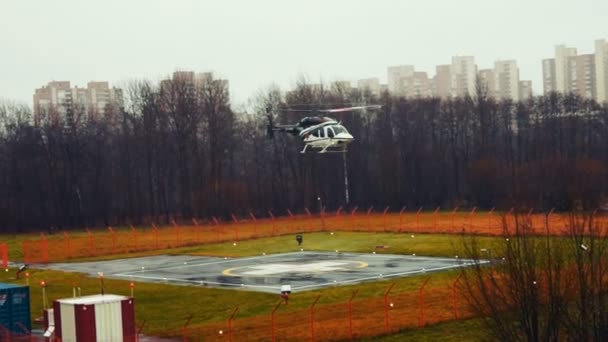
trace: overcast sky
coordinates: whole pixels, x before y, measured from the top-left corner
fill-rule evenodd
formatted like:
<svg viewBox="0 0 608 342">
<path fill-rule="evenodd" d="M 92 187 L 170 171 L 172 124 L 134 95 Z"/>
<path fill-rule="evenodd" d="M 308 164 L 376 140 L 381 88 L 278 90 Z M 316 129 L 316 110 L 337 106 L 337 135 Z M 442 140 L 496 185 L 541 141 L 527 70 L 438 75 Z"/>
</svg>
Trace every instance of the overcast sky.
<svg viewBox="0 0 608 342">
<path fill-rule="evenodd" d="M 564 44 L 577 48 L 579 54 L 593 53 L 595 39 L 608 38 L 608 0 L 551 1 L 547 0 L 442 0 L 311 0 L 301 1 L 279 0 L 166 0 L 52 0 L 0 0 L 0 98 L 31 104 L 34 90 L 52 80 L 67 80 L 83 88 L 89 80 L 106 81 L 118 87 L 133 79 L 159 80 L 176 70 L 212 71 L 217 77 L 229 79 L 234 104 L 238 105 L 273 83 L 285 89 L 292 87 L 301 74 L 312 82 L 357 79 L 375 77 L 386 83 L 386 66 L 412 63 L 418 71 L 428 71 L 431 78 L 436 64 L 449 64 L 454 55 L 473 55 L 480 69 L 491 68 L 496 59 L 517 59 L 521 79 L 532 79 L 536 94 L 542 89 L 541 59 L 553 57 L 555 44 Z"/>
</svg>

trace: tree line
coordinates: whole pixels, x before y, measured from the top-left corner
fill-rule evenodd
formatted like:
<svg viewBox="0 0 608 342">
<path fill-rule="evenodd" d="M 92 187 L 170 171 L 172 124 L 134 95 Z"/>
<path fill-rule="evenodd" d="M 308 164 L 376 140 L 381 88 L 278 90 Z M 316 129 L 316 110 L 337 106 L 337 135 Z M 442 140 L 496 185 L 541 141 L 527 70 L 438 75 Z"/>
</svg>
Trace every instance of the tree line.
<svg viewBox="0 0 608 342">
<path fill-rule="evenodd" d="M 168 222 L 172 219 L 223 217 L 248 214 L 267 215 L 269 209 L 278 214 L 291 210 L 349 207 L 427 208 L 450 207 L 508 208 L 515 205 L 544 210 L 565 210 L 575 207 L 594 209 L 602 204 L 608 182 L 608 108 L 574 94 L 553 93 L 520 102 L 490 98 L 480 85 L 474 97 L 449 98 L 402 98 L 386 92 L 378 96 L 365 91 L 322 85 L 312 85 L 302 80 L 288 93 L 274 86 L 257 95 L 250 103 L 254 113 L 236 113 L 231 106 L 227 83 L 216 79 L 196 83 L 179 79 L 157 83 L 146 81 L 131 81 L 125 90 L 124 105 L 108 105 L 103 112 L 95 115 L 77 106 L 47 109 L 35 122 L 30 107 L 5 101 L 0 104 L 0 227 L 6 231 L 27 231 L 51 227 L 76 228 L 88 226 Z M 299 154 L 302 146 L 297 137 L 279 134 L 267 139 L 265 109 L 272 107 L 276 123 L 296 123 L 302 115 L 281 108 L 314 109 L 380 103 L 382 110 L 340 113 L 336 116 L 355 138 L 347 153 Z M 345 164 L 348 177 L 349 204 L 345 198 Z"/>
</svg>

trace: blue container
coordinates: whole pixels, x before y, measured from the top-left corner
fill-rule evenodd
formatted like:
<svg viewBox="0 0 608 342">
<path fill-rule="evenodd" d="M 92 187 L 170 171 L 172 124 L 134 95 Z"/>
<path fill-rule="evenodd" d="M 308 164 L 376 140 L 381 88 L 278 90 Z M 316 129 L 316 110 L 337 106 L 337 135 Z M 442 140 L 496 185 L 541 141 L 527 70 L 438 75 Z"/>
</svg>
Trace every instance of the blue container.
<svg viewBox="0 0 608 342">
<path fill-rule="evenodd" d="M 4 283 L 0 283 L 0 330 L 8 329 L 8 330 L 18 334 L 25 334 L 24 328 L 31 332 L 30 301 L 29 287 Z"/>
</svg>

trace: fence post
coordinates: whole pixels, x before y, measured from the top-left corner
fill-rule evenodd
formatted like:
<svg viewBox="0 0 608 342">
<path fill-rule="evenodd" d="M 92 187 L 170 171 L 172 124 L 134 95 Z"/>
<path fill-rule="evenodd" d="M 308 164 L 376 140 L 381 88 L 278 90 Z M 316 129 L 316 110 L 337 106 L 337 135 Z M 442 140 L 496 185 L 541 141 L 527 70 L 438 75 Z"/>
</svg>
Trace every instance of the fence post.
<svg viewBox="0 0 608 342">
<path fill-rule="evenodd" d="M 187 328 L 191 321 L 193 317 L 193 315 L 191 314 L 187 317 L 186 321 L 182 327 L 182 335 L 183 341 L 187 341 Z"/>
<path fill-rule="evenodd" d="M 255 238 L 257 235 L 257 220 L 254 214 L 250 211 L 249 213 L 251 220 L 252 218 L 254 231 L 253 234 Z"/>
<path fill-rule="evenodd" d="M 158 249 L 159 247 L 158 229 L 154 222 L 152 222 L 153 231 L 155 240 L 155 249 Z"/>
<path fill-rule="evenodd" d="M 418 324 L 421 328 L 424 324 L 425 319 L 424 318 L 424 291 L 423 293 L 424 288 L 430 279 L 430 277 L 425 280 L 419 289 L 419 320 Z"/>
<path fill-rule="evenodd" d="M 112 241 L 112 253 L 116 253 L 116 242 L 113 229 L 111 226 L 108 226 L 108 230 Z"/>
<path fill-rule="evenodd" d="M 393 287 L 394 287 L 395 283 L 392 283 L 388 288 L 384 295 L 384 301 L 385 321 L 385 332 L 388 333 L 390 332 L 389 311 L 387 310 L 389 309 L 388 296 Z"/>
<path fill-rule="evenodd" d="M 490 236 L 492 235 L 491 222 L 492 215 L 495 209 L 493 206 L 488 214 L 488 235 Z"/>
<path fill-rule="evenodd" d="M 348 302 L 348 308 L 349 328 L 349 334 L 351 341 L 353 340 L 353 336 L 352 317 L 352 302 L 355 296 L 358 294 L 359 290 L 357 289 L 356 289 L 351 296 Z"/>
<path fill-rule="evenodd" d="M 198 223 L 198 221 L 194 218 L 192 218 L 192 221 L 195 227 L 195 235 L 196 241 L 200 243 L 201 233 L 200 228 L 201 230 L 201 228 Z"/>
<path fill-rule="evenodd" d="M 421 206 L 418 210 L 416 214 L 416 231 L 419 232 L 420 232 L 420 224 L 419 220 L 420 212 L 422 211 L 423 207 Z"/>
<path fill-rule="evenodd" d="M 459 275 L 452 284 L 452 302 L 454 317 L 454 319 L 458 319 L 458 303 L 457 290 L 456 286 L 461 277 L 462 277 L 463 273 L 460 273 Z"/>
<path fill-rule="evenodd" d="M 239 309 L 239 307 L 237 306 L 232 313 L 228 320 L 228 331 L 229 341 L 233 341 L 232 322 L 234 317 L 238 311 Z"/>
<path fill-rule="evenodd" d="M 310 323 L 311 341 L 313 342 L 315 341 L 314 328 L 314 308 L 320 297 L 320 295 L 319 294 L 311 305 L 309 309 L 310 313 Z"/>
<path fill-rule="evenodd" d="M 341 205 L 336 211 L 336 217 L 340 216 L 340 214 L 343 208 Z"/>
<path fill-rule="evenodd" d="M 68 232 L 64 231 L 63 233 L 65 242 L 65 258 L 70 260 L 71 256 L 70 240 Z"/>
<path fill-rule="evenodd" d="M 373 209 L 373 205 L 372 207 L 371 205 L 367 211 L 367 215 L 368 231 L 371 231 L 371 220 L 370 215 Z"/>
<path fill-rule="evenodd" d="M 175 220 L 172 217 L 171 222 L 176 232 L 177 242 L 176 246 L 181 246 L 181 239 L 180 232 L 180 228 L 177 224 Z"/>
<path fill-rule="evenodd" d="M 456 232 L 454 220 L 455 220 L 455 215 L 458 209 L 458 206 L 456 206 L 452 211 L 451 224 L 452 222 L 452 231 L 455 232 Z"/>
<path fill-rule="evenodd" d="M 41 237 L 40 243 L 41 257 L 41 263 L 47 263 L 49 262 L 48 243 L 48 242 L 45 235 L 42 232 Z"/>
<path fill-rule="evenodd" d="M 403 206 L 400 211 L 399 214 L 399 232 L 402 232 L 403 227 L 402 226 L 402 215 L 405 210 L 406 210 L 406 206 Z"/>
<path fill-rule="evenodd" d="M 551 227 L 550 221 L 550 217 L 552 213 L 553 214 L 555 208 L 551 208 L 548 214 L 547 215 L 546 221 L 547 233 L 549 233 L 549 227 Z"/>
<path fill-rule="evenodd" d="M 275 218 L 271 210 L 268 210 L 268 213 L 271 218 L 272 226 L 272 235 L 273 237 L 276 236 Z"/>
<path fill-rule="evenodd" d="M 352 228 L 354 231 L 354 226 L 356 222 L 355 217 L 355 213 L 357 212 L 358 208 L 358 206 L 356 206 L 351 210 L 350 214 L 351 218 L 351 225 L 353 226 Z"/>
<path fill-rule="evenodd" d="M 474 232 L 473 231 L 472 227 L 473 229 L 472 220 L 473 216 L 477 208 L 478 207 L 474 206 L 469 214 L 469 227 L 468 227 L 470 232 Z"/>
<path fill-rule="evenodd" d="M 213 222 L 214 221 L 216 233 L 216 242 L 219 243 L 220 241 L 220 237 L 219 222 L 216 217 L 212 217 Z"/>
<path fill-rule="evenodd" d="M 130 226 L 132 234 L 134 249 L 134 251 L 137 251 L 138 249 L 137 232 L 136 228 L 131 224 Z"/>
<path fill-rule="evenodd" d="M 384 231 L 387 231 L 387 228 L 386 215 L 389 209 L 389 205 L 388 207 L 387 205 L 383 212 L 383 217 Z"/>
<path fill-rule="evenodd" d="M 275 314 L 282 302 L 282 300 L 280 300 L 275 306 L 271 314 L 271 341 L 274 342 L 276 341 L 275 319 Z"/>
<path fill-rule="evenodd" d="M 87 228 L 86 230 L 89 243 L 89 255 L 91 256 L 95 255 L 93 253 L 95 246 L 92 235 L 91 231 Z"/>
<path fill-rule="evenodd" d="M 231 214 L 232 219 L 235 225 L 235 241 L 239 241 L 238 228 L 239 221 L 237 217 L 233 214 Z"/>
<path fill-rule="evenodd" d="M 321 231 L 325 231 L 325 206 L 323 206 L 320 211 L 321 227 Z"/>
<path fill-rule="evenodd" d="M 438 205 L 434 211 L 434 232 L 437 232 L 437 226 L 438 216 L 438 212 L 440 208 Z"/>
</svg>

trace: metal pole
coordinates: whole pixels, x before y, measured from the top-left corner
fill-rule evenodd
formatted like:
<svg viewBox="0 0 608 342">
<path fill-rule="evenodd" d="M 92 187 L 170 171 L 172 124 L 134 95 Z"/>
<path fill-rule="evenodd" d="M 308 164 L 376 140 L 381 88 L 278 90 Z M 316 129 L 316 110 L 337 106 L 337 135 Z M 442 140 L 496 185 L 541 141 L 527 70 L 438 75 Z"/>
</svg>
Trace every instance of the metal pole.
<svg viewBox="0 0 608 342">
<path fill-rule="evenodd" d="M 347 163 L 346 152 L 344 152 L 343 155 L 343 160 L 344 176 L 345 196 L 345 201 L 347 207 L 349 204 L 349 193 L 348 174 L 348 170 Z"/>
<path fill-rule="evenodd" d="M 359 290 L 358 289 L 354 291 L 348 302 L 349 318 L 349 334 L 351 341 L 353 340 L 352 323 L 352 302 L 354 298 L 358 293 Z"/>
<path fill-rule="evenodd" d="M 231 342 L 233 341 L 232 336 L 232 321 L 239 308 L 238 306 L 237 306 L 232 313 L 228 321 L 228 329 L 229 341 Z"/>
<path fill-rule="evenodd" d="M 423 293 L 424 288 L 427 284 L 430 279 L 431 278 L 426 278 L 426 279 L 423 283 L 419 289 L 419 318 L 418 316 L 419 321 L 418 323 L 419 327 L 423 326 L 425 321 L 424 316 L 424 291 Z"/>
<path fill-rule="evenodd" d="M 282 301 L 279 301 L 275 306 L 271 314 L 271 338 L 272 342 L 274 342 L 276 341 L 275 322 L 275 313 L 281 305 Z"/>
<path fill-rule="evenodd" d="M 389 318 L 389 314 L 388 310 L 389 306 L 388 300 L 388 296 L 393 287 L 394 287 L 395 283 L 392 283 L 389 287 L 385 293 L 384 298 L 385 321 L 385 331 L 387 334 L 390 330 Z"/>
<path fill-rule="evenodd" d="M 314 328 L 314 307 L 315 305 L 318 301 L 320 297 L 320 295 L 318 295 L 314 302 L 311 304 L 310 309 L 310 325 L 311 337 L 311 341 L 313 342 L 315 341 Z"/>
</svg>

